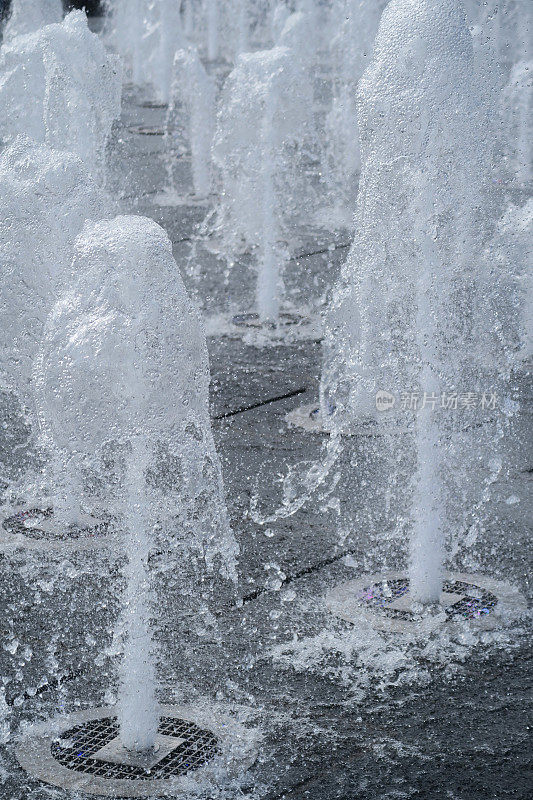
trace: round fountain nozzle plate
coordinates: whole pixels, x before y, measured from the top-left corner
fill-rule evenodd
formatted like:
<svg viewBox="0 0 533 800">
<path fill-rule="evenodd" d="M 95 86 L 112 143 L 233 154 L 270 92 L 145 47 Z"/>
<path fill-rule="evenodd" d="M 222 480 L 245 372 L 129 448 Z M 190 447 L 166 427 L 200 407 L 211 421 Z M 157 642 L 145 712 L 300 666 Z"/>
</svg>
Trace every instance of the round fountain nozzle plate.
<svg viewBox="0 0 533 800">
<path fill-rule="evenodd" d="M 504 583 L 479 575 L 457 573 L 445 575 L 439 602 L 432 607 L 425 608 L 412 600 L 409 590 L 409 578 L 399 573 L 365 576 L 336 587 L 326 594 L 326 603 L 331 612 L 346 621 L 356 624 L 362 615 L 370 620 L 376 628 L 393 631 L 412 630 L 415 625 L 423 624 L 430 627 L 448 622 L 466 621 L 484 629 L 494 629 L 501 626 L 501 619 L 495 611 L 501 607 L 507 612 L 523 613 L 527 607 L 524 598 L 516 590 Z"/>
<path fill-rule="evenodd" d="M 70 548 L 82 549 L 97 547 L 104 544 L 108 544 L 112 538 L 113 526 L 111 518 L 99 518 L 90 514 L 82 513 L 77 523 L 64 528 L 60 527 L 55 519 L 52 507 L 44 506 L 26 506 L 3 520 L 0 532 L 0 548 L 8 549 L 16 546 L 21 543 L 29 549 Z"/>
<path fill-rule="evenodd" d="M 255 752 L 247 748 L 242 730 L 228 719 L 205 722 L 196 718 L 192 709 L 163 705 L 154 749 L 148 752 L 137 753 L 124 749 L 119 738 L 119 724 L 111 709 L 101 708 L 61 717 L 45 728 L 36 726 L 35 733 L 27 732 L 19 744 L 16 753 L 19 763 L 30 775 L 54 786 L 103 796 L 122 797 L 152 797 L 160 794 L 179 793 L 179 779 L 189 779 L 197 773 L 201 779 L 206 779 L 223 767 L 231 772 L 236 760 L 233 750 L 243 744 L 239 752 L 242 756 L 241 768 L 245 769 L 255 758 Z"/>
</svg>

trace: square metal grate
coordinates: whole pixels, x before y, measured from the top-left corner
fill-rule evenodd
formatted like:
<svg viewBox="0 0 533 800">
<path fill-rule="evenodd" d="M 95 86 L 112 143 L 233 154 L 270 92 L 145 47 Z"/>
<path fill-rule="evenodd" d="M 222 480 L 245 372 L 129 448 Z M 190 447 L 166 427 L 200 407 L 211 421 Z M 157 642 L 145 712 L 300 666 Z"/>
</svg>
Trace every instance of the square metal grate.
<svg viewBox="0 0 533 800">
<path fill-rule="evenodd" d="M 168 717 L 161 717 L 158 734 L 185 740 L 163 759 L 151 768 L 108 762 L 95 757 L 96 753 L 116 738 L 119 732 L 119 726 L 116 718 L 106 717 L 99 719 L 95 719 L 76 726 L 65 732 L 51 744 L 51 753 L 54 759 L 67 769 L 108 779 L 154 780 L 183 775 L 201 767 L 218 753 L 218 739 L 212 732 L 201 728 L 189 721 Z"/>
<path fill-rule="evenodd" d="M 448 606 L 443 607 L 448 617 L 461 616 L 466 619 L 475 619 L 488 614 L 493 610 L 497 603 L 497 597 L 486 589 L 461 581 L 452 581 L 446 580 L 443 584 L 443 593 L 448 594 L 461 595 L 460 599 Z M 376 583 L 362 590 L 358 600 L 361 605 L 383 611 L 386 615 L 394 618 L 410 620 L 415 619 L 415 615 L 412 610 L 391 608 L 391 604 L 396 600 L 409 592 L 409 579 L 402 577 Z"/>
</svg>

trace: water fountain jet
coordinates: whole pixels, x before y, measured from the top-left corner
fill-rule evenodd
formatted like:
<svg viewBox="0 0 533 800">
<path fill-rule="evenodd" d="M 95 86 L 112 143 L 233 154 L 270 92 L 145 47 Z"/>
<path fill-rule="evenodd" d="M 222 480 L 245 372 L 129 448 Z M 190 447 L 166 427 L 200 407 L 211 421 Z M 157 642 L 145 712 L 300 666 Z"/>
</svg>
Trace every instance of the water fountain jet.
<svg viewBox="0 0 533 800">
<path fill-rule="evenodd" d="M 121 62 L 117 56 L 108 54 L 99 38 L 89 30 L 86 15 L 80 11 L 73 11 L 65 17 L 63 23 L 49 25 L 33 33 L 17 37 L 2 47 L 0 54 L 0 138 L 8 142 L 19 133 L 55 148 L 73 153 L 84 162 L 88 171 L 102 185 L 105 181 L 105 150 L 113 122 L 120 115 L 122 80 Z"/>
<path fill-rule="evenodd" d="M 99 499 L 113 513 L 127 559 L 119 632 L 124 648 L 117 708 L 95 709 L 58 720 L 60 745 L 57 734 L 28 735 L 17 752 L 22 765 L 32 774 L 57 786 L 85 788 L 96 794 L 146 796 L 167 792 L 170 782 L 184 776 L 190 782 L 197 770 L 202 779 L 218 781 L 223 774 L 251 756 L 239 726 L 212 708 L 212 719 L 194 709 L 159 705 L 157 697 L 156 651 L 152 630 L 156 577 L 168 584 L 168 565 L 174 563 L 172 591 L 185 596 L 208 596 L 210 581 L 222 580 L 234 585 L 237 546 L 230 530 L 223 495 L 220 465 L 213 442 L 208 411 L 209 374 L 205 338 L 197 311 L 189 300 L 173 259 L 171 244 L 163 230 L 151 219 L 140 217 L 121 217 L 87 225 L 75 244 L 72 286 L 55 306 L 47 323 L 40 360 L 40 412 L 47 435 L 66 456 L 74 451 L 83 457 L 86 466 L 112 483 Z M 149 558 L 156 547 L 165 553 L 160 574 Z M 115 455 L 115 477 L 102 453 L 111 447 Z"/>
<path fill-rule="evenodd" d="M 166 135 L 169 140 L 173 136 L 172 131 L 177 129 L 176 120 L 180 111 L 184 110 L 187 118 L 188 136 L 191 153 L 193 186 L 196 198 L 205 198 L 211 193 L 212 183 L 211 150 L 214 131 L 216 108 L 216 86 L 214 81 L 207 73 L 195 48 L 177 51 L 174 58 L 171 96 L 166 121 Z M 177 195 L 173 180 L 172 158 L 170 153 L 168 164 L 170 191 L 170 200 Z"/>
<path fill-rule="evenodd" d="M 362 172 L 356 212 L 355 240 L 326 316 L 325 357 L 321 386 L 321 404 L 324 423 L 335 437 L 352 432 L 364 415 L 372 416 L 382 449 L 390 448 L 398 462 L 406 447 L 414 452 L 408 577 L 387 594 L 387 581 L 353 583 L 351 588 L 335 590 L 329 600 L 358 607 L 367 603 L 411 616 L 409 603 L 479 609 L 479 615 L 490 614 L 491 605 L 478 606 L 468 586 L 488 587 L 486 579 L 449 578 L 444 569 L 445 541 L 458 521 L 457 497 L 465 493 L 465 482 L 447 475 L 461 458 L 472 466 L 483 463 L 483 453 L 504 435 L 506 422 L 481 391 L 489 380 L 503 392 L 515 346 L 502 319 L 514 313 L 514 302 L 506 302 L 505 271 L 493 275 L 483 254 L 488 228 L 492 115 L 483 81 L 475 66 L 472 41 L 458 0 L 392 0 L 382 15 L 371 62 L 359 84 L 358 109 L 361 138 Z M 446 397 L 465 397 L 465 405 L 450 405 Z M 377 402 L 384 393 L 393 399 L 386 409 Z M 473 473 L 468 475 L 474 495 L 479 491 Z M 478 397 L 479 410 L 467 402 L 470 396 Z"/>
<path fill-rule="evenodd" d="M 288 48 L 276 47 L 271 50 L 242 54 L 225 84 L 221 99 L 213 148 L 213 159 L 220 173 L 223 191 L 214 230 L 221 233 L 223 251 L 233 256 L 240 248 L 253 248 L 257 254 L 256 312 L 238 315 L 233 319 L 238 326 L 275 328 L 295 325 L 296 316 L 280 310 L 283 294 L 282 271 L 289 258 L 285 241 L 289 218 L 295 209 L 301 210 L 305 202 L 305 182 L 298 173 L 304 143 L 313 136 L 312 103 L 304 64 Z"/>
<path fill-rule="evenodd" d="M 76 156 L 36 143 L 24 136 L 20 136 L 0 154 L 0 205 L 3 219 L 10 220 L 9 235 L 0 237 L 0 254 L 4 267 L 0 283 L 2 303 L 2 386 L 16 395 L 22 407 L 26 407 L 34 434 L 38 427 L 35 397 L 34 364 L 49 310 L 69 280 L 72 245 L 85 221 L 105 214 L 107 199 L 90 178 L 83 164 Z M 24 531 L 31 533 L 34 529 L 48 529 L 49 521 L 43 514 L 48 508 L 47 492 L 38 491 L 38 499 L 29 500 L 33 493 L 27 486 L 36 479 L 24 474 L 19 492 L 25 499 L 25 505 L 13 507 L 13 533 L 18 527 L 20 514 L 24 515 Z M 56 486 L 54 505 L 56 527 L 67 527 L 81 519 L 71 493 Z M 13 535 L 6 530 L 4 535 L 6 546 Z"/>
<path fill-rule="evenodd" d="M 18 36 L 34 32 L 47 25 L 61 22 L 63 15 L 63 5 L 61 0 L 13 0 L 9 17 L 3 29 L 3 41 L 6 42 Z"/>
</svg>

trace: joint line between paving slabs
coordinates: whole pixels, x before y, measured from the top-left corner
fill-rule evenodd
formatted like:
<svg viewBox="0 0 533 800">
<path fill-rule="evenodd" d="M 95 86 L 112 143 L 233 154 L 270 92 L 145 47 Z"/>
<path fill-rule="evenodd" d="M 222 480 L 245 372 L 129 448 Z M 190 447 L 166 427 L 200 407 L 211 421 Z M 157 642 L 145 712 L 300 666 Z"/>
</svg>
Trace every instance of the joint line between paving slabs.
<svg viewBox="0 0 533 800">
<path fill-rule="evenodd" d="M 287 576 L 282 582 L 281 586 L 285 586 L 300 578 L 313 573 L 326 566 L 333 564 L 348 555 L 352 555 L 356 552 L 353 550 L 345 550 L 338 554 L 327 559 L 323 559 L 315 564 L 306 567 L 292 575 Z M 243 604 L 254 600 L 263 594 L 272 591 L 265 587 L 258 587 L 257 589 L 242 598 Z"/>
<path fill-rule="evenodd" d="M 308 387 L 302 387 L 288 393 L 271 398 L 246 406 L 212 417 L 215 420 L 219 421 L 245 412 L 286 399 L 297 396 L 306 392 Z"/>
<path fill-rule="evenodd" d="M 335 251 L 349 248 L 351 246 L 351 242 L 349 243 L 336 245 L 332 251 L 329 246 L 319 250 L 313 251 L 309 253 L 304 253 L 294 256 L 289 259 L 289 263 L 320 254 L 324 254 L 330 252 L 335 252 Z"/>
<path fill-rule="evenodd" d="M 54 678 L 38 688 L 35 693 L 36 694 L 30 695 L 26 690 L 24 693 L 24 699 L 29 700 L 42 695 L 48 691 L 59 688 L 65 684 L 83 675 L 85 673 L 81 668 L 64 675 L 60 678 Z M 14 706 L 15 700 L 17 698 L 9 699 L 6 698 L 6 704 L 9 706 Z"/>
</svg>

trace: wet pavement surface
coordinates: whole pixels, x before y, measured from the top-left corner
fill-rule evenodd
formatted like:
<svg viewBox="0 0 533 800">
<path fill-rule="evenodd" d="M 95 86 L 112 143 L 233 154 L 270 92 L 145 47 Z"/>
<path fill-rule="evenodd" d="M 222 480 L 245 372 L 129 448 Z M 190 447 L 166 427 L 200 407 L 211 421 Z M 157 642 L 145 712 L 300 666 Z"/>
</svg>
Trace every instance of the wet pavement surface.
<svg viewBox="0 0 533 800">
<path fill-rule="evenodd" d="M 211 413 L 232 524 L 240 545 L 238 600 L 223 600 L 208 620 L 195 614 L 194 597 L 186 608 L 169 595 L 160 603 L 160 618 L 154 621 L 161 650 L 162 700 L 179 702 L 205 698 L 229 708 L 262 736 L 258 758 L 237 788 L 228 788 L 217 797 L 275 800 L 373 800 L 407 798 L 434 800 L 527 800 L 533 788 L 528 768 L 530 712 L 530 622 L 524 618 L 490 635 L 473 634 L 467 623 L 449 631 L 403 638 L 374 632 L 371 625 L 352 626 L 329 615 L 322 600 L 327 589 L 360 573 L 405 567 L 406 542 L 395 530 L 394 510 L 386 504 L 387 477 L 379 445 L 369 436 L 351 437 L 330 476 L 296 514 L 260 525 L 251 511 L 252 499 L 267 517 L 282 502 L 282 477 L 299 464 L 324 460 L 327 437 L 287 426 L 286 413 L 317 398 L 321 361 L 319 336 L 258 347 L 238 337 L 225 336 L 221 315 L 250 310 L 253 304 L 253 260 L 249 253 L 238 257 L 230 271 L 224 259 L 211 252 L 201 224 L 210 206 L 190 203 L 190 162 L 186 150 L 180 158 L 178 186 L 185 200 L 178 207 L 157 204 L 167 183 L 166 142 L 162 135 L 165 109 L 146 107 L 151 95 L 130 88 L 125 91 L 123 116 L 109 149 L 109 191 L 120 213 L 147 214 L 163 225 L 171 238 L 178 266 L 210 325 Z M 85 552 L 0 553 L 2 637 L 0 676 L 5 688 L 5 723 L 0 696 L 0 742 L 5 739 L 0 762 L 0 797 L 9 800 L 85 797 L 49 787 L 26 776 L 15 761 L 13 743 L 19 725 L 70 711 L 115 702 L 116 656 L 111 632 L 118 612 L 119 558 L 97 549 Z M 530 598 L 528 575 L 532 458 L 527 446 L 531 420 L 531 392 L 522 372 L 515 378 L 523 408 L 515 435 L 519 442 L 508 477 L 493 489 L 486 528 L 479 537 L 454 555 L 453 566 L 508 581 Z M 348 248 L 350 234 L 309 228 L 298 232 L 285 276 L 288 306 L 318 317 Z M 32 462 L 21 424 L 2 439 L 2 461 Z"/>
</svg>

